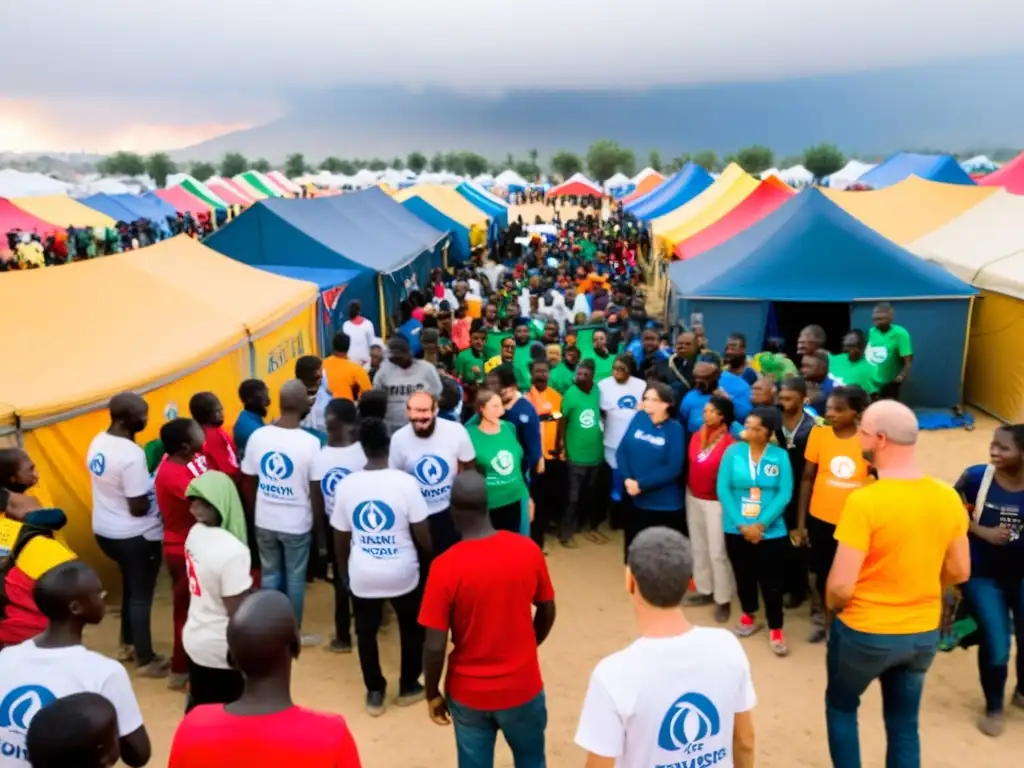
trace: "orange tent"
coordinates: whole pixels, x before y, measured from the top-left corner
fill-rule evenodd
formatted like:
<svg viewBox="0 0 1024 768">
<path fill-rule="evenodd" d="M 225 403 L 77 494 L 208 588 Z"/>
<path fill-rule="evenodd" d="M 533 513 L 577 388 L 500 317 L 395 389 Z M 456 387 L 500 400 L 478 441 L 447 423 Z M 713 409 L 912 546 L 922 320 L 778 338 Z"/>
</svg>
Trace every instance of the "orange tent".
<svg viewBox="0 0 1024 768">
<path fill-rule="evenodd" d="M 636 189 L 620 201 L 624 205 L 634 201 L 646 195 L 664 183 L 665 179 L 661 174 L 656 172 L 647 175 L 638 183 Z"/>
</svg>

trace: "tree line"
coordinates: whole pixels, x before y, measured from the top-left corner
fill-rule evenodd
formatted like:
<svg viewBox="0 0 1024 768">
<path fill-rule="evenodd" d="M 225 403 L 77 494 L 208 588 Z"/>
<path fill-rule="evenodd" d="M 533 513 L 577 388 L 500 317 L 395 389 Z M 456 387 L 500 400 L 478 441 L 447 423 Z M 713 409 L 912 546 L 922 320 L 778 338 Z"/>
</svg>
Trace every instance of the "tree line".
<svg viewBox="0 0 1024 768">
<path fill-rule="evenodd" d="M 477 153 L 469 151 L 436 152 L 430 157 L 419 151 L 411 152 L 405 157 L 361 159 L 329 156 L 316 165 L 308 162 L 302 153 L 291 153 L 278 168 L 291 179 L 319 170 L 351 176 L 363 169 L 375 171 L 408 169 L 416 173 L 448 171 L 457 175 L 473 177 L 489 172 L 493 175 L 510 168 L 529 181 L 549 172 L 564 179 L 585 169 L 593 179 L 606 180 L 618 172 L 633 178 L 640 164 L 635 152 L 610 139 L 601 139 L 592 143 L 584 155 L 566 150 L 556 151 L 544 167 L 541 163 L 537 149 L 531 150 L 522 158 L 509 153 L 500 162 L 494 162 Z M 674 173 L 690 161 L 710 172 L 718 172 L 733 161 L 750 174 L 759 174 L 773 167 L 786 168 L 801 164 L 819 180 L 841 169 L 849 158 L 832 143 L 821 143 L 805 149 L 803 153 L 777 158 L 771 147 L 752 145 L 720 158 L 716 152 L 709 150 L 677 155 L 665 162 L 658 150 L 650 150 L 643 165 L 665 174 Z M 165 152 L 145 156 L 130 152 L 118 152 L 103 159 L 98 166 L 99 172 L 110 175 L 149 175 L 162 187 L 168 176 L 184 169 L 201 182 L 217 174 L 229 178 L 249 170 L 268 172 L 273 165 L 264 158 L 250 159 L 237 152 L 226 153 L 218 163 L 198 162 L 178 166 Z"/>
</svg>

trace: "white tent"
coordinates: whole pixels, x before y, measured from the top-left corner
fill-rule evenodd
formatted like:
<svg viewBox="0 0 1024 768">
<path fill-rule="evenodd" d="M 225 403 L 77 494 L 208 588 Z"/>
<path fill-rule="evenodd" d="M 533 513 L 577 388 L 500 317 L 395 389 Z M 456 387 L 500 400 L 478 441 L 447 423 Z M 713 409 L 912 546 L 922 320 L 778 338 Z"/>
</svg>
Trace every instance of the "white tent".
<svg viewBox="0 0 1024 768">
<path fill-rule="evenodd" d="M 663 178 L 663 174 L 648 166 L 643 169 L 630 180 L 631 184 L 638 185 L 649 176 L 656 175 Z"/>
<path fill-rule="evenodd" d="M 464 183 L 478 194 L 488 200 L 504 207 L 508 207 L 508 202 L 498 197 L 474 182 L 470 180 L 466 180 Z"/>
<path fill-rule="evenodd" d="M 978 155 L 964 161 L 960 164 L 964 171 L 969 174 L 976 173 L 989 173 L 998 169 L 1001 165 L 984 155 Z"/>
<path fill-rule="evenodd" d="M 272 170 L 265 175 L 279 187 L 292 194 L 299 194 L 303 191 L 296 183 L 279 171 Z"/>
<path fill-rule="evenodd" d="M 487 188 L 494 184 L 495 180 L 494 176 L 488 173 L 484 173 L 477 176 L 472 179 L 473 183 L 479 187 Z"/>
<path fill-rule="evenodd" d="M 21 197 L 67 194 L 72 190 L 72 185 L 37 172 L 26 172 L 13 169 L 2 169 L 0 173 L 0 197 Z"/>
<path fill-rule="evenodd" d="M 843 168 L 827 177 L 826 178 L 823 185 L 833 189 L 842 190 L 856 183 L 860 177 L 876 166 L 874 164 L 864 163 L 857 160 L 850 160 Z"/>
<path fill-rule="evenodd" d="M 352 186 L 363 188 L 377 185 L 379 178 L 379 174 L 367 169 L 360 169 L 354 176 L 350 177 Z"/>
<path fill-rule="evenodd" d="M 506 170 L 499 174 L 494 180 L 495 186 L 499 186 L 508 189 L 518 188 L 523 190 L 529 186 L 529 182 L 513 170 Z"/>
<path fill-rule="evenodd" d="M 632 183 L 630 178 L 620 172 L 618 172 L 606 180 L 603 185 L 606 192 L 618 188 L 624 187 Z"/>
<path fill-rule="evenodd" d="M 814 179 L 813 174 L 802 165 L 799 164 L 778 172 L 779 177 L 789 185 L 797 187 L 805 186 L 811 183 Z"/>
<path fill-rule="evenodd" d="M 781 179 L 781 172 L 777 167 L 773 167 L 765 171 L 760 174 L 759 178 L 763 180 L 771 176 L 774 176 Z"/>
</svg>

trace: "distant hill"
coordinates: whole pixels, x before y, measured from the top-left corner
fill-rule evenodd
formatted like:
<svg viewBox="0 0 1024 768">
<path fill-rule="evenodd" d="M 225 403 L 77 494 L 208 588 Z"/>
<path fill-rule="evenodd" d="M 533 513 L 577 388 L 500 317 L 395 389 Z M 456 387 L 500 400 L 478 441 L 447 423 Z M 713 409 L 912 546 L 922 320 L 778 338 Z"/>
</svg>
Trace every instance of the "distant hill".
<svg viewBox="0 0 1024 768">
<path fill-rule="evenodd" d="M 1024 147 L 1024 97 L 1010 84 L 1024 81 L 1024 54 L 963 61 L 946 61 L 924 66 L 774 82 L 655 88 L 641 92 L 603 90 L 561 92 L 537 90 L 509 91 L 496 98 L 441 90 L 412 91 L 399 87 L 352 87 L 295 96 L 290 114 L 269 124 L 219 137 L 172 153 L 176 160 L 215 160 L 230 150 L 279 162 L 290 152 L 302 151 L 311 162 L 333 154 L 340 157 L 404 156 L 411 151 L 474 150 L 497 161 L 508 152 L 520 154 L 535 148 L 545 157 L 560 149 L 583 151 L 595 138 L 612 138 L 644 155 L 657 148 L 664 158 L 708 148 L 724 154 L 753 143 L 770 146 L 779 158 L 821 141 L 831 141 L 850 153 L 886 153 L 908 147 Z"/>
</svg>

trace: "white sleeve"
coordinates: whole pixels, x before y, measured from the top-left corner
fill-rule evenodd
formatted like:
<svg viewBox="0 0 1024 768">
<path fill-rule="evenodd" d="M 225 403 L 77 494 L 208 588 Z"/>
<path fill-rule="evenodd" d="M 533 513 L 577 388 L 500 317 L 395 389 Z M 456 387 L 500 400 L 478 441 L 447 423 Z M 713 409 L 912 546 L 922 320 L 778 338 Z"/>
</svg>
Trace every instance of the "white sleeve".
<svg viewBox="0 0 1024 768">
<path fill-rule="evenodd" d="M 475 461 L 476 456 L 474 447 L 469 434 L 465 427 L 459 424 L 459 442 L 457 452 L 457 457 L 460 462 L 467 463 Z"/>
<path fill-rule="evenodd" d="M 250 476 L 257 476 L 259 473 L 259 462 L 257 456 L 258 452 L 258 441 L 254 439 L 257 436 L 255 431 L 250 437 L 243 455 L 241 470 L 243 474 Z"/>
<path fill-rule="evenodd" d="M 111 702 L 115 709 L 117 717 L 119 736 L 123 737 L 135 732 L 145 724 L 127 672 L 123 667 L 118 664 L 111 667 L 111 672 L 104 681 L 99 693 Z"/>
<path fill-rule="evenodd" d="M 592 674 L 583 706 L 577 731 L 574 739 L 576 744 L 585 750 L 600 757 L 617 759 L 624 754 L 625 726 L 610 694 L 596 674 Z"/>
<path fill-rule="evenodd" d="M 325 467 L 326 463 L 323 459 L 323 449 L 321 448 L 314 460 L 312 464 L 310 479 L 318 482 L 323 479 L 323 478 L 326 473 Z"/>
<path fill-rule="evenodd" d="M 402 442 L 400 438 L 396 440 L 397 434 L 392 437 L 389 449 L 388 467 L 393 469 L 404 470 L 404 457 L 402 454 Z"/>
<path fill-rule="evenodd" d="M 344 483 L 344 479 L 342 479 L 335 488 L 333 509 L 330 515 L 330 525 L 335 529 L 344 532 L 351 532 L 352 528 L 349 516 L 347 505 L 340 492 L 341 488 Z"/>
<path fill-rule="evenodd" d="M 742 666 L 742 671 L 739 689 L 737 693 L 736 710 L 737 713 L 750 711 L 757 705 L 757 699 L 752 678 L 749 660 L 741 644 L 736 640 L 739 662 Z"/>
<path fill-rule="evenodd" d="M 422 495 L 418 482 L 410 475 L 408 475 L 409 482 L 406 484 L 405 493 L 407 500 L 408 518 L 411 525 L 426 520 L 429 516 L 430 512 L 425 500 Z"/>
<path fill-rule="evenodd" d="M 225 562 L 221 576 L 221 596 L 226 597 L 234 597 L 240 595 L 250 589 L 253 585 L 251 574 L 251 557 L 248 549 L 241 549 Z"/>
<path fill-rule="evenodd" d="M 123 476 L 123 490 L 126 498 L 136 498 L 147 496 L 152 489 L 152 480 L 147 467 L 145 452 L 137 446 L 133 446 Z"/>
<path fill-rule="evenodd" d="M 440 376 L 436 368 L 428 363 L 429 367 L 428 378 L 428 390 L 435 398 L 439 398 L 442 393 L 442 386 Z"/>
</svg>

